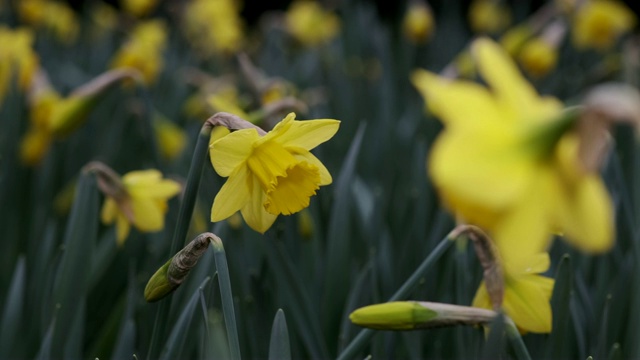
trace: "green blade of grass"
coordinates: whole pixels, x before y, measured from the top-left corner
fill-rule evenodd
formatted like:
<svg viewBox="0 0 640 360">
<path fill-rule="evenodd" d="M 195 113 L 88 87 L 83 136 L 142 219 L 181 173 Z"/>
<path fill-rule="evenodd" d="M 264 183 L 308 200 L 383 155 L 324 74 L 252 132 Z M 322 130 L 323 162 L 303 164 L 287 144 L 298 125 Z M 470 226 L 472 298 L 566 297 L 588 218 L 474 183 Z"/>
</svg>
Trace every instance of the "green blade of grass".
<svg viewBox="0 0 640 360">
<path fill-rule="evenodd" d="M 276 314 L 272 326 L 269 350 L 269 360 L 291 360 L 291 355 L 290 342 L 288 330 L 285 315 L 283 310 L 279 309 Z"/>
<path fill-rule="evenodd" d="M 181 353 L 186 339 L 189 334 L 189 330 L 194 313 L 197 307 L 200 296 L 200 289 L 197 290 L 192 296 L 180 315 L 173 328 L 166 342 L 160 358 L 161 360 L 170 359 L 179 359 L 186 355 Z M 210 278 L 208 277 L 201 283 L 200 288 L 203 288 L 209 282 Z"/>
<path fill-rule="evenodd" d="M 571 257 L 566 253 L 561 260 L 556 273 L 555 282 L 551 302 L 553 317 L 552 332 L 550 335 L 550 344 L 547 350 L 546 357 L 554 357 L 567 358 L 571 356 L 571 346 L 572 342 L 568 341 L 570 335 L 569 326 L 571 322 L 570 315 L 571 317 L 570 306 L 573 290 L 573 270 L 571 266 Z"/>
<path fill-rule="evenodd" d="M 56 326 L 53 336 L 53 354 L 61 354 L 72 327 L 76 313 L 86 292 L 88 283 L 88 276 L 91 268 L 92 254 L 97 235 L 99 214 L 98 209 L 98 202 L 99 196 L 94 174 L 83 173 L 80 178 L 71 214 L 66 229 L 63 254 L 57 275 L 53 292 L 53 300 L 54 306 L 58 307 Z"/>
<path fill-rule="evenodd" d="M 506 328 L 505 317 L 500 312 L 490 324 L 489 331 L 482 353 L 481 359 L 499 359 L 504 357 L 505 344 L 504 337 Z"/>
<path fill-rule="evenodd" d="M 9 358 L 15 337 L 20 333 L 25 291 L 26 279 L 26 260 L 22 255 L 18 260 L 15 267 L 2 314 L 0 326 L 0 358 Z"/>
<path fill-rule="evenodd" d="M 233 296 L 225 252 L 222 242 L 219 238 L 213 238 L 211 242 L 214 253 L 215 262 L 218 275 L 218 280 L 220 288 L 220 293 L 222 301 L 223 312 L 227 331 L 227 335 L 231 354 L 231 359 L 240 360 L 241 358 L 240 348 L 233 301 Z"/>
</svg>

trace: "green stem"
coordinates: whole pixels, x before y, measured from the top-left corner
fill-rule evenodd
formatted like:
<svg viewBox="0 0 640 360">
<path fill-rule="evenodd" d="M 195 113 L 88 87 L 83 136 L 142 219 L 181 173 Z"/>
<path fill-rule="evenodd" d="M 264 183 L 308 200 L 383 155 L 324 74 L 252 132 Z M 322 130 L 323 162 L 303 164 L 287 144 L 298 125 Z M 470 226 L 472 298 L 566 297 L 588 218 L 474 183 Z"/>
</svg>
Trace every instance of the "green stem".
<svg viewBox="0 0 640 360">
<path fill-rule="evenodd" d="M 453 242 L 447 235 L 437 246 L 397 291 L 389 298 L 389 302 L 405 299 L 419 283 L 429 269 L 446 251 L 451 245 Z M 368 329 L 363 329 L 358 334 L 338 357 L 338 360 L 352 359 L 366 344 L 374 334 L 374 330 Z"/>
<path fill-rule="evenodd" d="M 180 209 L 176 226 L 170 247 L 169 255 L 166 258 L 173 256 L 180 248 L 183 244 L 186 237 L 196 200 L 197 193 L 200 183 L 205 158 L 206 159 L 212 125 L 207 121 L 203 126 L 198 137 L 193 156 Z M 170 297 L 160 303 L 158 308 L 151 339 L 151 344 L 147 355 L 147 359 L 153 359 L 158 357 L 160 349 L 160 341 L 166 336 L 166 325 L 172 298 Z"/>
<path fill-rule="evenodd" d="M 518 330 L 510 318 L 505 317 L 505 322 L 506 328 L 505 330 L 513 348 L 516 355 L 516 359 L 523 360 L 531 360 L 531 357 L 526 347 Z"/>
<path fill-rule="evenodd" d="M 236 323 L 231 285 L 225 252 L 221 239 L 215 236 L 210 239 L 214 252 L 214 256 L 217 272 L 224 317 L 226 327 L 231 359 L 236 360 L 241 360 L 240 348 L 237 327 Z"/>
</svg>

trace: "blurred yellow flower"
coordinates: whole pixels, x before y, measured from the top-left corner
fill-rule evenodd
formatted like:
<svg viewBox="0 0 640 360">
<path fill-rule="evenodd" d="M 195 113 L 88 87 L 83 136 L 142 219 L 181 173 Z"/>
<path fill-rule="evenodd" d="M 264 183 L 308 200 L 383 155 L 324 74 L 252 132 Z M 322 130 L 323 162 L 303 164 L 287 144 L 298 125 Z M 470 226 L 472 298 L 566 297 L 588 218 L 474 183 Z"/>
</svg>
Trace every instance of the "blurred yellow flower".
<svg viewBox="0 0 640 360">
<path fill-rule="evenodd" d="M 500 40 L 501 45 L 512 57 L 516 57 L 525 43 L 529 39 L 533 36 L 533 31 L 531 27 L 527 24 L 522 24 L 511 28 L 504 33 Z"/>
<path fill-rule="evenodd" d="M 65 4 L 61 2 L 45 0 L 23 0 L 19 2 L 18 11 L 20 18 L 25 22 L 33 26 L 48 29 L 62 42 L 69 44 L 73 43 L 77 37 L 79 30 L 79 24 L 76 15 L 72 9 Z"/>
<path fill-rule="evenodd" d="M 119 50 L 114 56 L 111 61 L 111 68 L 133 68 L 138 70 L 142 75 L 144 80 L 149 84 L 153 83 L 162 69 L 163 65 L 163 51 L 165 47 L 167 32 L 165 23 L 161 20 L 151 20 L 142 23 L 135 28 L 127 42 Z"/>
<path fill-rule="evenodd" d="M 522 47 L 518 54 L 517 58 L 523 69 L 529 74 L 534 77 L 541 77 L 545 75 L 555 68 L 558 60 L 558 51 L 554 46 L 540 37 L 536 37 L 526 42 Z"/>
<path fill-rule="evenodd" d="M 168 119 L 160 115 L 154 117 L 153 124 L 160 152 L 163 157 L 169 160 L 172 160 L 179 156 L 183 151 L 186 145 L 188 139 L 187 135 L 183 129 Z"/>
<path fill-rule="evenodd" d="M 0 43 L 2 46 L 0 49 L 0 103 L 1 105 L 11 85 L 11 81 L 16 81 L 19 88 L 24 90 L 28 88 L 37 69 L 39 64 L 39 59 L 32 47 L 34 39 L 33 33 L 29 29 L 23 28 L 19 28 L 14 30 L 0 25 Z"/>
<path fill-rule="evenodd" d="M 629 31 L 636 25 L 636 17 L 626 5 L 621 2 L 613 0 L 589 0 L 579 7 L 575 16 L 573 26 L 573 41 L 576 47 L 581 48 L 591 48 L 599 50 L 606 50 L 612 47 L 620 36 Z"/>
<path fill-rule="evenodd" d="M 147 15 L 153 11 L 156 7 L 158 3 L 158 0 L 121 0 L 120 2 L 124 11 L 136 17 L 143 17 Z"/>
<path fill-rule="evenodd" d="M 214 142 L 210 147 L 210 156 L 213 167 L 219 175 L 228 179 L 216 196 L 211 210 L 211 221 L 221 221 L 240 211 L 246 223 L 253 229 L 261 233 L 266 232 L 280 214 L 289 215 L 308 207 L 310 199 L 321 186 L 331 184 L 332 178 L 326 167 L 309 151 L 334 136 L 339 127 L 339 121 L 328 119 L 301 121 L 294 120 L 296 114 L 292 113 L 276 125 L 272 131 L 261 137 L 255 129 L 244 129 L 233 132 Z"/>
<path fill-rule="evenodd" d="M 405 37 L 412 42 L 417 44 L 424 43 L 430 38 L 434 31 L 435 27 L 435 20 L 430 7 L 426 3 L 420 2 L 411 2 L 405 13 L 402 26 Z"/>
<path fill-rule="evenodd" d="M 598 174 L 584 171 L 578 158 L 579 139 L 571 129 L 575 117 L 563 112 L 562 105 L 557 99 L 539 96 L 533 87 L 525 81 L 506 53 L 493 41 L 482 38 L 473 42 L 472 49 L 480 73 L 492 90 L 467 81 L 452 81 L 423 70 L 416 70 L 412 76 L 412 81 L 426 100 L 429 109 L 444 122 L 445 128 L 432 148 L 428 164 L 430 175 L 446 204 L 467 221 L 488 230 L 502 251 L 511 254 L 521 252 L 527 254 L 543 252 L 554 232 L 562 232 L 569 240 L 586 251 L 605 251 L 613 244 L 613 208 L 607 191 Z"/>
<path fill-rule="evenodd" d="M 514 322 L 521 332 L 548 333 L 552 331 L 552 313 L 550 302 L 554 284 L 553 279 L 538 275 L 548 270 L 550 264 L 549 255 L 545 253 L 539 253 L 526 256 L 519 254 L 500 254 L 503 261 L 502 267 L 504 275 L 504 294 L 502 304 L 503 310 Z M 472 306 L 489 309 L 494 309 L 483 280 L 473 300 Z"/>
<path fill-rule="evenodd" d="M 131 225 L 142 232 L 154 232 L 162 230 L 164 226 L 164 217 L 167 210 L 167 201 L 180 192 L 181 186 L 175 181 L 162 178 L 162 174 L 158 170 L 150 169 L 151 170 L 133 171 L 126 174 L 121 178 L 121 192 L 115 196 L 106 196 L 101 212 L 101 221 L 106 225 L 116 223 L 118 245 L 122 245 L 129 234 Z"/>
<path fill-rule="evenodd" d="M 232 0 L 193 0 L 186 6 L 184 16 L 184 26 L 187 34 L 195 47 L 205 55 L 209 56 L 216 52 L 221 53 L 234 53 L 242 47 L 244 38 L 243 31 L 244 24 L 240 15 L 240 3 Z"/>
<path fill-rule="evenodd" d="M 317 46 L 330 41 L 338 34 L 340 27 L 340 22 L 337 16 L 333 13 L 329 11 L 325 11 L 319 3 L 309 0 L 296 0 L 290 6 L 285 17 L 286 26 L 290 34 L 303 44 L 310 46 Z"/>
<path fill-rule="evenodd" d="M 471 28 L 474 32 L 482 33 L 495 34 L 500 32 L 506 28 L 511 22 L 511 15 L 507 6 L 498 0 L 474 0 L 469 7 L 469 20 Z"/>
</svg>

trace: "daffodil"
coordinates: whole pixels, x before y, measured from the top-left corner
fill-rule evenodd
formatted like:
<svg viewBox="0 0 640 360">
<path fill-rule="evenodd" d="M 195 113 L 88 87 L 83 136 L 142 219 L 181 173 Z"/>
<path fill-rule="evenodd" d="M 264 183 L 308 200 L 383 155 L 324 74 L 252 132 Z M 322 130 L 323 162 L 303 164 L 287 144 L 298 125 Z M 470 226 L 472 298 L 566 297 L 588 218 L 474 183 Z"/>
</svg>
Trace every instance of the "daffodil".
<svg viewBox="0 0 640 360">
<path fill-rule="evenodd" d="M 545 253 L 538 253 L 525 256 L 521 254 L 505 254 L 499 257 L 502 259 L 502 268 L 504 275 L 504 294 L 502 302 L 502 307 L 505 312 L 522 332 L 549 333 L 552 329 L 552 313 L 550 302 L 554 284 L 554 279 L 539 275 L 548 270 L 550 264 L 549 255 Z M 477 291 L 471 306 L 494 310 L 484 280 Z"/>
<path fill-rule="evenodd" d="M 531 254 L 545 251 L 553 233 L 562 233 L 567 240 L 587 251 L 605 251 L 613 244 L 613 209 L 608 193 L 598 174 L 584 169 L 578 157 L 580 140 L 572 127 L 575 117 L 569 112 L 564 111 L 561 102 L 551 97 L 540 97 L 532 86 L 525 81 L 506 53 L 493 41 L 483 38 L 473 42 L 472 49 L 479 71 L 491 89 L 466 81 L 451 81 L 423 70 L 416 70 L 411 80 L 425 98 L 429 109 L 444 122 L 445 127 L 432 148 L 428 163 L 430 175 L 446 205 L 467 221 L 487 230 L 503 252 Z"/>
<path fill-rule="evenodd" d="M 534 77 L 541 77 L 545 75 L 555 68 L 558 60 L 558 51 L 553 45 L 541 38 L 533 38 L 525 43 L 522 47 L 518 55 L 518 60 L 525 71 Z"/>
<path fill-rule="evenodd" d="M 128 13 L 136 17 L 143 17 L 147 15 L 155 9 L 158 3 L 158 0 L 121 0 L 121 4 L 124 10 Z"/>
<path fill-rule="evenodd" d="M 147 83 L 153 83 L 162 69 L 164 64 L 163 59 L 163 52 L 166 40 L 166 26 L 164 22 L 160 20 L 151 20 L 142 23 L 136 27 L 128 41 L 120 48 L 111 61 L 111 68 L 133 68 L 139 71 Z"/>
<path fill-rule="evenodd" d="M 340 22 L 337 16 L 331 12 L 324 10 L 320 4 L 315 1 L 307 0 L 297 0 L 292 3 L 286 14 L 285 22 L 289 33 L 303 44 L 309 46 L 317 46 L 328 42 L 334 38 L 338 33 L 340 28 Z"/>
<path fill-rule="evenodd" d="M 402 24 L 405 37 L 414 43 L 425 43 L 431 36 L 435 27 L 435 20 L 430 7 L 426 3 L 420 2 L 411 2 L 406 11 Z"/>
<path fill-rule="evenodd" d="M 23 21 L 31 25 L 49 30 L 62 42 L 69 44 L 74 42 L 79 31 L 79 26 L 76 14 L 71 8 L 62 2 L 43 0 L 23 0 L 19 2 L 18 12 Z"/>
<path fill-rule="evenodd" d="M 628 32 L 635 26 L 637 19 L 631 10 L 621 2 L 613 0 L 589 0 L 577 9 L 574 20 L 573 29 L 573 41 L 577 48 L 591 48 L 599 50 L 606 50 L 612 47 L 620 36 Z"/>
<path fill-rule="evenodd" d="M 195 47 L 202 53 L 207 56 L 217 53 L 229 54 L 238 51 L 243 44 L 244 38 L 243 28 L 244 24 L 240 15 L 241 8 L 239 2 L 231 0 L 193 0 L 188 3 L 185 9 L 184 18 L 184 28 L 189 38 Z"/>
<path fill-rule="evenodd" d="M 33 77 L 37 70 L 39 62 L 38 56 L 34 51 L 32 47 L 34 36 L 30 30 L 25 28 L 10 29 L 0 25 L 0 43 L 2 46 L 0 49 L 0 104 L 1 104 L 11 84 L 14 79 L 21 90 L 27 89 L 31 82 Z"/>
<path fill-rule="evenodd" d="M 158 170 L 150 169 L 151 170 L 133 171 L 122 176 L 121 181 L 116 191 L 107 195 L 101 211 L 101 221 L 106 225 L 116 223 L 118 245 L 122 245 L 129 234 L 131 225 L 142 232 L 156 232 L 162 230 L 164 226 L 164 217 L 167 210 L 167 201 L 180 192 L 181 186 L 175 181 L 162 178 L 162 174 Z"/>
<path fill-rule="evenodd" d="M 160 115 L 154 117 L 153 127 L 157 138 L 160 151 L 163 157 L 167 159 L 172 160 L 181 154 L 185 147 L 188 139 L 187 135 L 183 129 L 168 119 Z"/>
<path fill-rule="evenodd" d="M 240 211 L 246 223 L 257 232 L 265 233 L 280 214 L 287 215 L 295 213 L 307 207 L 311 198 L 321 186 L 332 183 L 332 178 L 326 167 L 309 151 L 334 136 L 339 127 L 339 121 L 330 119 L 299 121 L 294 120 L 295 114 L 291 113 L 264 136 L 260 136 L 255 128 L 239 130 L 231 133 L 214 142 L 210 148 L 210 156 L 213 167 L 219 175 L 228 179 L 215 197 L 211 212 L 211 221 L 221 221 Z"/>
</svg>

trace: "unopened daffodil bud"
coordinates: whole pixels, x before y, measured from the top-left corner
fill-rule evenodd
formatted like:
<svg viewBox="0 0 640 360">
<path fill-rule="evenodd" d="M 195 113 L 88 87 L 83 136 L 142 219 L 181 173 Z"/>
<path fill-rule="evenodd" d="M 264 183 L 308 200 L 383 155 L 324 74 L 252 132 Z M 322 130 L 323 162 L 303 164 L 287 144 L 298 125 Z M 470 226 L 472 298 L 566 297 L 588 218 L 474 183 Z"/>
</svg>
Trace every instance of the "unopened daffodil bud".
<svg viewBox="0 0 640 360">
<path fill-rule="evenodd" d="M 407 8 L 402 24 L 405 37 L 413 43 L 420 44 L 427 42 L 434 32 L 435 26 L 435 20 L 430 6 L 426 2 L 418 1 L 412 1 Z"/>
<path fill-rule="evenodd" d="M 360 308 L 351 313 L 349 317 L 352 323 L 363 327 L 380 330 L 408 330 L 429 328 L 458 325 L 487 325 L 497 316 L 496 312 L 489 310 L 463 306 L 429 302 L 404 301 L 400 302 L 392 302 L 373 305 Z"/>
</svg>

